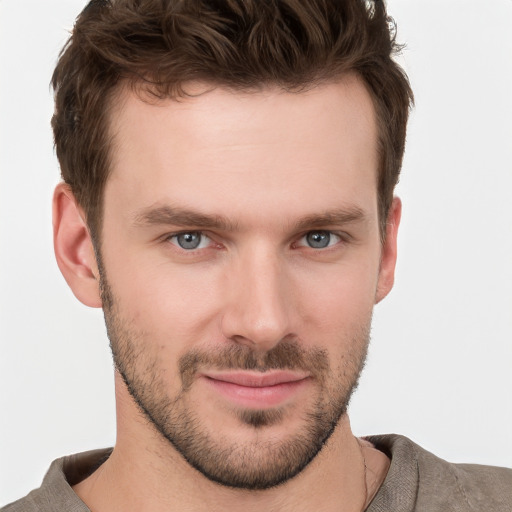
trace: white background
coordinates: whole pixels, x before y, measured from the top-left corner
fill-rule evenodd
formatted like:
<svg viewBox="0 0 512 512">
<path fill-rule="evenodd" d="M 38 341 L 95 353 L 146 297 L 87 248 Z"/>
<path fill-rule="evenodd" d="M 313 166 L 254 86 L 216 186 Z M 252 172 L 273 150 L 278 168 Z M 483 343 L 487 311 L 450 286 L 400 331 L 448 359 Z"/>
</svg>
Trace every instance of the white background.
<svg viewBox="0 0 512 512">
<path fill-rule="evenodd" d="M 403 176 L 398 191 L 404 202 L 397 281 L 393 293 L 377 308 L 368 365 L 351 407 L 352 426 L 357 435 L 394 432 L 405 434 L 445 459 L 512 466 L 512 30 L 512 0 L 389 0 L 389 11 L 398 23 L 399 40 L 408 44 L 401 61 L 409 73 L 418 103 L 411 119 Z M 59 178 L 49 123 L 52 111 L 52 99 L 48 84 L 59 50 L 84 2 L 80 0 L 0 0 L 0 481 L 0 506 L 38 486 L 50 461 L 62 455 L 113 444 L 115 430 L 112 367 L 101 312 L 85 308 L 71 295 L 54 262 L 51 238 L 51 193 Z"/>
</svg>

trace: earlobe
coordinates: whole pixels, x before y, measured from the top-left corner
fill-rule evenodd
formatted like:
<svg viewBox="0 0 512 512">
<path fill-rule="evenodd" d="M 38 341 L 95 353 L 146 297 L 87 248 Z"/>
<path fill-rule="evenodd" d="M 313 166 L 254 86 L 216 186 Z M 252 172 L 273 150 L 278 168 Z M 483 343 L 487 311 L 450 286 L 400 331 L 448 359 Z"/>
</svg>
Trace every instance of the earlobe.
<svg viewBox="0 0 512 512">
<path fill-rule="evenodd" d="M 53 200 L 53 225 L 54 247 L 57 263 L 66 281 L 77 298 L 84 304 L 90 307 L 102 307 L 99 284 L 99 274 L 93 245 L 83 213 L 78 205 L 72 192 L 67 184 L 61 183 L 55 189 Z"/>
<path fill-rule="evenodd" d="M 392 288 L 394 283 L 394 279 L 397 256 L 397 238 L 401 215 L 402 206 L 401 201 L 398 197 L 395 197 L 389 211 L 386 227 L 386 237 L 382 246 L 382 250 L 379 274 L 378 286 L 377 287 L 375 303 L 379 302 L 388 295 Z"/>
</svg>

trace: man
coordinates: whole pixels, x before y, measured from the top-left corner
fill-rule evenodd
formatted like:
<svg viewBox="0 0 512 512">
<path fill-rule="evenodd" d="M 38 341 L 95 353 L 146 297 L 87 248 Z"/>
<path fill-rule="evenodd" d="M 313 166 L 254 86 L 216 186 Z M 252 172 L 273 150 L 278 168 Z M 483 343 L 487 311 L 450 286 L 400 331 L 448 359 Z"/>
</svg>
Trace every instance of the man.
<svg viewBox="0 0 512 512">
<path fill-rule="evenodd" d="M 373 305 L 387 295 L 393 284 L 401 203 L 393 194 L 403 154 L 407 116 L 412 97 L 407 80 L 390 56 L 395 50 L 382 3 L 346 2 L 119 2 L 91 2 L 80 17 L 55 72 L 56 108 L 53 125 L 64 182 L 56 188 L 54 199 L 55 250 L 60 269 L 77 298 L 90 307 L 103 307 L 115 362 L 118 436 L 114 450 L 84 454 L 55 462 L 40 489 L 4 510 L 166 510 L 413 510 L 510 510 L 512 478 L 509 470 L 447 464 L 400 436 L 355 439 L 345 410 L 365 360 Z"/>
</svg>

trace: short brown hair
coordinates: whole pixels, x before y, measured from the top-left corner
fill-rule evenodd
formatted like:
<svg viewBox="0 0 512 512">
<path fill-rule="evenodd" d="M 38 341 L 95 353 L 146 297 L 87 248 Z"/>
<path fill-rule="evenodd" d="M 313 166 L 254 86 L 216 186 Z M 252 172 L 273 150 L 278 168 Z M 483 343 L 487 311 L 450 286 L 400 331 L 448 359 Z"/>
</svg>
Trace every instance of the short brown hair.
<svg viewBox="0 0 512 512">
<path fill-rule="evenodd" d="M 378 121 L 380 159 L 378 177 L 379 216 L 383 235 L 394 188 L 398 180 L 404 151 L 407 119 L 413 96 L 406 75 L 392 58 L 400 48 L 396 43 L 394 26 L 381 0 L 92 0 L 77 18 L 72 34 L 62 51 L 52 78 L 56 108 L 52 121 L 56 150 L 64 181 L 69 184 L 78 202 L 84 210 L 93 241 L 99 245 L 102 216 L 104 187 L 109 174 L 109 109 L 122 83 L 137 87 L 141 85 L 156 96 L 175 98 L 184 95 L 183 84 L 197 80 L 241 90 L 257 89 L 265 85 L 276 85 L 286 90 L 299 92 L 319 83 L 336 79 L 347 73 L 355 73 L 362 79 L 373 99 Z"/>
</svg>

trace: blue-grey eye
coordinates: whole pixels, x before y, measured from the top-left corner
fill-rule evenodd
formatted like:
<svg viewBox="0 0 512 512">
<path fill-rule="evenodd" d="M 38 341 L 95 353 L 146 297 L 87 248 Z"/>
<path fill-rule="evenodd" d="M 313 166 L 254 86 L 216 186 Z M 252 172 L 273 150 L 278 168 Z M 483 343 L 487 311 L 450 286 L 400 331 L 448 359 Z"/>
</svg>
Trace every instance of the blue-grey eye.
<svg viewBox="0 0 512 512">
<path fill-rule="evenodd" d="M 185 232 L 174 235 L 170 239 L 171 243 L 178 246 L 182 249 L 187 250 L 191 250 L 200 249 L 206 247 L 209 243 L 209 238 L 202 233 L 195 231 Z"/>
<path fill-rule="evenodd" d="M 332 232 L 323 230 L 317 231 L 311 231 L 304 235 L 300 241 L 298 245 L 307 246 L 316 249 L 323 249 L 334 245 L 340 241 L 340 237 Z"/>
</svg>

